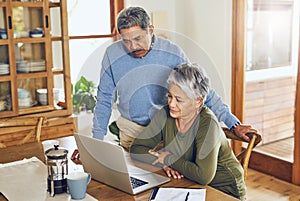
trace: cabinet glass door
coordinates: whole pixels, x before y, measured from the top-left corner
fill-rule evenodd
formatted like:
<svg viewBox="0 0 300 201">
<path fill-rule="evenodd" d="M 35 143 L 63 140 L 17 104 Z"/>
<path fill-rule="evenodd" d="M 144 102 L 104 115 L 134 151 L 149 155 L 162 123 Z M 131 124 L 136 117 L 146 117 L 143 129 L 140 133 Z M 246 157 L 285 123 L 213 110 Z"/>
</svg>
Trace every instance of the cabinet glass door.
<svg viewBox="0 0 300 201">
<path fill-rule="evenodd" d="M 45 50 L 45 44 L 43 43 L 16 43 L 15 48 L 16 68 L 18 74 L 27 73 L 44 72 L 46 71 Z"/>
<path fill-rule="evenodd" d="M 11 85 L 9 81 L 5 81 L 7 82 L 0 82 L 0 116 L 2 112 L 8 111 L 12 111 L 12 106 L 11 89 Z"/>
<path fill-rule="evenodd" d="M 48 82 L 47 77 L 41 77 L 39 78 L 30 78 L 18 79 L 17 85 L 18 87 L 18 105 L 20 110 L 19 113 L 28 113 L 26 112 L 31 111 L 32 107 L 35 107 L 34 111 L 42 111 L 55 109 L 53 107 L 53 95 L 54 90 L 52 90 L 48 91 Z M 44 107 L 39 107 L 42 106 Z"/>
<path fill-rule="evenodd" d="M 3 79 L 3 76 L 9 75 L 10 73 L 10 69 L 8 53 L 8 45 L 0 45 L 0 75 Z"/>
<path fill-rule="evenodd" d="M 43 22 L 44 17 L 43 16 L 43 8 L 28 7 L 24 7 L 21 6 L 17 7 L 13 7 L 13 12 L 12 19 L 14 34 L 14 38 L 26 38 L 30 37 L 35 38 L 39 38 L 44 36 L 44 32 L 43 27 L 44 27 Z"/>
<path fill-rule="evenodd" d="M 6 7 L 0 7 L 0 40 L 3 39 L 7 39 L 7 32 L 6 19 L 5 21 L 6 17 Z"/>
</svg>

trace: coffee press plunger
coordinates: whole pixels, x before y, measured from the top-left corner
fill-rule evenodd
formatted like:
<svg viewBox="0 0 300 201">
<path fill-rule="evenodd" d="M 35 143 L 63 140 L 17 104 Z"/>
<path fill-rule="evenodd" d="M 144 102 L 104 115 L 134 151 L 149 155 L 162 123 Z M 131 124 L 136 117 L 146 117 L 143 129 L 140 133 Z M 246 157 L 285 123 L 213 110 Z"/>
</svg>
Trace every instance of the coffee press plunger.
<svg viewBox="0 0 300 201">
<path fill-rule="evenodd" d="M 59 145 L 54 145 L 54 148 L 50 148 L 45 152 L 48 171 L 48 177 L 47 181 L 48 187 L 48 192 L 49 192 L 52 197 L 56 194 L 67 192 L 67 181 L 66 176 L 68 173 L 68 160 L 67 158 L 68 150 L 61 148 L 59 148 Z"/>
</svg>

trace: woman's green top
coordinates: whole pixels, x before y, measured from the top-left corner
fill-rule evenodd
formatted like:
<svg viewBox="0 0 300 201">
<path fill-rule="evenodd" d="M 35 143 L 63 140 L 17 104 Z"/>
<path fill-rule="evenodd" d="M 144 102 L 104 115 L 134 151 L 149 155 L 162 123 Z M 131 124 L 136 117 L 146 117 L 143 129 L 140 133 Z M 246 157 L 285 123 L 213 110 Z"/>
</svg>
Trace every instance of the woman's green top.
<svg viewBox="0 0 300 201">
<path fill-rule="evenodd" d="M 176 126 L 175 119 L 170 116 L 168 106 L 166 106 L 159 111 L 154 117 L 149 124 L 139 135 L 133 142 L 130 149 L 131 158 L 151 164 L 156 158 L 155 156 L 148 154 L 148 150 L 152 149 L 162 141 L 165 144 L 163 149 L 172 153 L 165 158 L 164 164 L 184 175 L 185 177 L 202 185 L 209 185 L 244 201 L 246 192 L 246 188 L 243 177 L 243 170 L 241 165 L 236 158 L 224 133 L 213 113 L 204 105 L 203 108 L 187 132 L 183 134 L 179 133 Z"/>
</svg>

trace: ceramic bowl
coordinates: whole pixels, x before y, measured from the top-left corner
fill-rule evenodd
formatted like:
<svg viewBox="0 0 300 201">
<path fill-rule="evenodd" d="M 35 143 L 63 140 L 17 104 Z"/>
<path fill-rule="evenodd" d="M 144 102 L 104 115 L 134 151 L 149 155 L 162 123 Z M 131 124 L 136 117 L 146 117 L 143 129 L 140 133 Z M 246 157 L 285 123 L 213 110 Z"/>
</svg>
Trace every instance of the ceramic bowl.
<svg viewBox="0 0 300 201">
<path fill-rule="evenodd" d="M 31 31 L 30 30 L 29 35 L 34 38 L 42 37 L 44 33 L 43 30 L 39 29 L 36 29 Z"/>
<path fill-rule="evenodd" d="M 0 35 L 2 39 L 7 39 L 7 31 L 6 30 L 0 29 Z"/>
<path fill-rule="evenodd" d="M 1 33 L 0 35 L 2 39 L 7 39 L 7 34 L 5 33 Z"/>
<path fill-rule="evenodd" d="M 39 38 L 43 36 L 43 34 L 31 34 L 29 35 L 33 38 Z"/>
</svg>

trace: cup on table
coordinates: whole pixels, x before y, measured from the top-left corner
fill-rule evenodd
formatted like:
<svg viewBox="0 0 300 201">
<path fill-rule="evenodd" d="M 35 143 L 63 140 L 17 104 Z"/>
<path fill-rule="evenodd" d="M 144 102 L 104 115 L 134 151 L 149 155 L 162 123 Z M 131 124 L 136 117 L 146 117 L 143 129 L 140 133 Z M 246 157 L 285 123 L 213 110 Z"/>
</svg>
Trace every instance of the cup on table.
<svg viewBox="0 0 300 201">
<path fill-rule="evenodd" d="M 67 181 L 68 189 L 72 199 L 77 200 L 85 198 L 87 186 L 91 180 L 91 175 L 90 173 L 82 172 L 74 172 L 67 175 Z"/>
<path fill-rule="evenodd" d="M 53 148 L 54 148 L 54 145 L 59 145 L 59 141 L 57 140 L 44 140 L 46 141 L 42 141 L 43 149 L 45 153 L 48 149 Z"/>
</svg>

